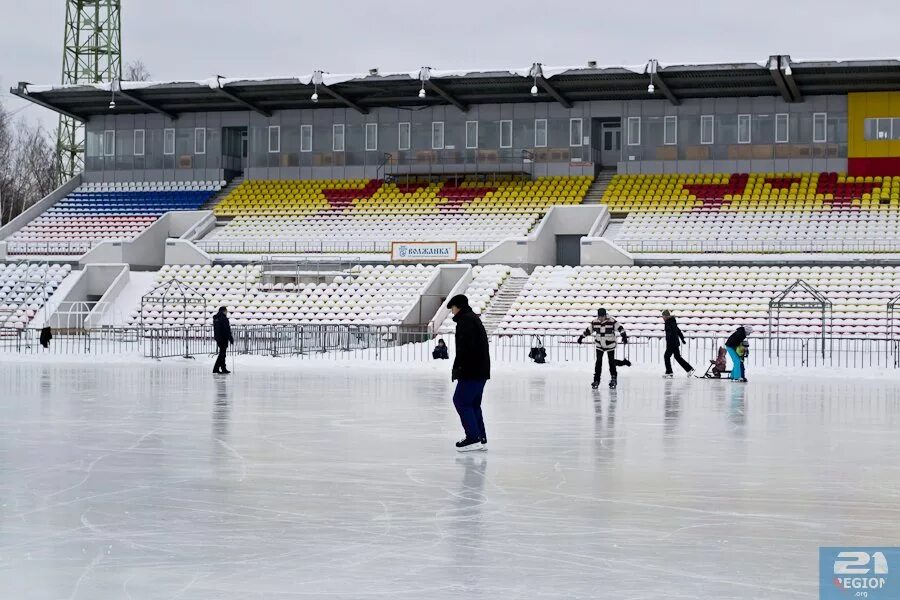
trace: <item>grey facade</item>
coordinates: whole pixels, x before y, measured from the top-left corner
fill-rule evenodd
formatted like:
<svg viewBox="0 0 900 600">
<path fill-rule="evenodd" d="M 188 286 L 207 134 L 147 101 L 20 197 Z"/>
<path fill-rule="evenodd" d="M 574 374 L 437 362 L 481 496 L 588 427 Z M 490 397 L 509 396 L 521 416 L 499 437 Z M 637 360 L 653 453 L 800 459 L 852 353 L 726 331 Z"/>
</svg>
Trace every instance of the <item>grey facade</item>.
<svg viewBox="0 0 900 600">
<path fill-rule="evenodd" d="M 676 106 L 665 100 L 577 101 L 571 109 L 549 102 L 472 105 L 467 113 L 451 106 L 373 108 L 366 116 L 350 108 L 322 108 L 275 111 L 270 119 L 252 111 L 186 113 L 174 121 L 155 113 L 95 116 L 87 122 L 86 181 L 219 180 L 242 169 L 249 179 L 372 178 L 381 176 L 386 152 L 402 162 L 493 163 L 502 155 L 519 157 L 524 149 L 533 154 L 533 175 L 593 175 L 596 163 L 623 173 L 786 171 L 846 171 L 847 162 L 847 95 L 812 96 L 802 102 L 789 103 L 777 96 L 686 99 Z M 247 160 L 241 161 L 241 133 L 247 138 Z M 174 129 L 174 147 L 167 145 L 166 129 Z"/>
</svg>

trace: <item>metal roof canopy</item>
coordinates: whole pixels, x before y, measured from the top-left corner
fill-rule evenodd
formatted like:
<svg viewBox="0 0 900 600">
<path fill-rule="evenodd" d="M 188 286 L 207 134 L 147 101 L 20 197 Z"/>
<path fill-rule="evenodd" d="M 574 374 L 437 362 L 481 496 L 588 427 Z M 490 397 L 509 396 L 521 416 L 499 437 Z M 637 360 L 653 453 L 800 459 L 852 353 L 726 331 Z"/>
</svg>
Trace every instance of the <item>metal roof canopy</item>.
<svg viewBox="0 0 900 600">
<path fill-rule="evenodd" d="M 817 310 L 821 312 L 821 353 L 824 360 L 826 353 L 826 339 L 831 330 L 833 317 L 833 306 L 831 301 L 820 292 L 799 278 L 792 284 L 769 301 L 768 318 L 768 331 L 769 353 L 771 357 L 772 347 L 773 325 L 773 311 L 776 348 L 776 356 L 778 356 L 780 348 L 778 330 L 781 310 Z M 791 296 L 798 292 L 808 294 L 808 298 L 791 299 Z"/>
<path fill-rule="evenodd" d="M 536 79 L 527 73 L 508 71 L 485 71 L 446 75 L 434 71 L 425 85 L 429 92 L 424 99 L 417 98 L 423 82 L 407 74 L 371 74 L 350 77 L 338 83 L 317 85 L 321 93 L 316 103 L 311 97 L 317 86 L 306 78 L 244 79 L 149 83 L 141 84 L 118 86 L 116 109 L 109 109 L 111 92 L 99 86 L 79 85 L 52 87 L 30 91 L 24 81 L 11 90 L 11 94 L 84 121 L 95 116 L 117 114 L 144 114 L 151 110 L 176 116 L 182 113 L 253 110 L 265 115 L 277 110 L 349 107 L 363 113 L 374 107 L 391 107 L 415 110 L 426 106 L 449 105 L 463 111 L 473 104 L 547 102 L 569 103 L 598 100 L 668 99 L 672 104 L 691 98 L 754 96 L 780 96 L 792 102 L 807 96 L 900 89 L 900 59 L 837 61 L 791 61 L 789 56 L 775 55 L 760 63 L 736 63 L 654 66 L 655 92 L 647 93 L 651 79 L 650 62 L 642 70 L 632 67 L 590 67 L 556 70 L 553 75 Z M 529 91 L 536 82 L 539 88 L 535 96 Z"/>
</svg>

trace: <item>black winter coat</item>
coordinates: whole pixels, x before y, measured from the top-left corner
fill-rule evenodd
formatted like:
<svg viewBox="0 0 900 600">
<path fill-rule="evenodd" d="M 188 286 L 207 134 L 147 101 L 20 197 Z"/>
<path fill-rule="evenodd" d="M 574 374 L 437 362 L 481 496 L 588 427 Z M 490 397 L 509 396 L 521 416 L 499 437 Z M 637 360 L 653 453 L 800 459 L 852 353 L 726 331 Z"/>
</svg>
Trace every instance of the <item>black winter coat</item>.
<svg viewBox="0 0 900 600">
<path fill-rule="evenodd" d="M 667 348 L 678 348 L 680 344 L 685 342 L 685 339 L 680 329 L 677 324 L 675 317 L 669 316 L 665 321 L 665 335 Z"/>
<path fill-rule="evenodd" d="M 725 346 L 735 349 L 739 346 L 746 340 L 747 334 L 743 326 L 741 326 L 733 333 L 728 337 L 725 343 Z"/>
<path fill-rule="evenodd" d="M 452 379 L 490 380 L 490 359 L 488 337 L 479 316 L 474 313 L 470 307 L 465 307 L 453 319 L 456 324 L 455 340 L 456 349 L 452 371 Z"/>
<path fill-rule="evenodd" d="M 217 344 L 221 346 L 234 343 L 229 320 L 225 314 L 221 313 L 216 313 L 213 317 L 213 321 L 214 337 Z"/>
</svg>

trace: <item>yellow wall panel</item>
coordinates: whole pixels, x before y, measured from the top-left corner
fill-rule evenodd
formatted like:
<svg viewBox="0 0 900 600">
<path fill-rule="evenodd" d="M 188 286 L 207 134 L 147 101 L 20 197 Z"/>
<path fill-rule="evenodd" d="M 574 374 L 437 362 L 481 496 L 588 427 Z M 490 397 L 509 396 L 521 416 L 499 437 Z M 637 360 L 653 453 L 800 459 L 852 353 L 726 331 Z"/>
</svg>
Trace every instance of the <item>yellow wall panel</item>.
<svg viewBox="0 0 900 600">
<path fill-rule="evenodd" d="M 848 158 L 859 158 L 900 157 L 900 140 L 865 140 L 864 122 L 866 118 L 900 118 L 900 91 L 896 92 L 880 92 L 848 93 Z"/>
</svg>

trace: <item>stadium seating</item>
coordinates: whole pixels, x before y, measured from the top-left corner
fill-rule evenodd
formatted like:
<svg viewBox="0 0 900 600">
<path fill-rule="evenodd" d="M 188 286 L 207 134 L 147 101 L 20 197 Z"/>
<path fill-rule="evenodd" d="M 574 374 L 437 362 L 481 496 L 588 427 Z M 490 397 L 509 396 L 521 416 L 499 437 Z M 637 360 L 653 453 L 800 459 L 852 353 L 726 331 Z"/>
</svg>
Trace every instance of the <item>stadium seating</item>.
<svg viewBox="0 0 900 600">
<path fill-rule="evenodd" d="M 511 273 L 511 268 L 504 265 L 487 265 L 473 267 L 473 278 L 464 292 L 468 299 L 471 307 L 478 314 L 483 314 L 489 307 L 494 296 Z M 455 332 L 455 323 L 450 314 L 438 329 L 438 333 L 450 333 Z"/>
<path fill-rule="evenodd" d="M 221 188 L 224 182 L 196 182 L 192 183 L 138 183 L 84 184 L 10 237 L 9 253 L 14 254 L 80 254 L 87 251 L 96 243 L 103 240 L 129 240 L 141 233 L 165 212 L 177 210 L 198 210 Z"/>
<path fill-rule="evenodd" d="M 513 236 L 526 235 L 551 206 L 581 203 L 591 181 L 589 177 L 545 177 L 531 181 L 509 178 L 493 182 L 463 181 L 458 184 L 425 182 L 408 184 L 388 183 L 376 180 L 245 181 L 215 208 L 217 215 L 234 219 L 208 236 L 201 245 L 213 253 L 221 248 L 236 249 L 215 242 L 243 241 L 248 242 L 309 242 L 311 252 L 319 245 L 329 252 L 352 251 L 386 252 L 391 241 L 463 241 L 460 251 L 481 252 L 486 245 Z"/>
<path fill-rule="evenodd" d="M 331 283 L 307 284 L 283 283 L 264 289 L 260 283 L 261 268 L 229 265 L 201 266 L 167 266 L 158 271 L 156 278 L 158 285 L 175 279 L 191 288 L 190 298 L 205 299 L 207 304 L 184 304 L 174 300 L 165 304 L 150 303 L 128 315 L 130 324 L 142 323 L 148 327 L 162 328 L 174 324 L 208 325 L 214 311 L 220 306 L 228 307 L 232 324 L 258 325 L 279 324 L 326 324 L 399 325 L 421 296 L 428 281 L 435 273 L 435 267 L 417 265 L 405 266 L 357 266 Z"/>
<path fill-rule="evenodd" d="M 599 307 L 604 307 L 634 335 L 661 335 L 660 312 L 665 309 L 673 311 L 686 335 L 724 336 L 741 324 L 752 324 L 763 334 L 767 329 L 768 302 L 800 278 L 833 302 L 833 334 L 854 336 L 883 335 L 887 330 L 887 305 L 900 291 L 900 269 L 889 267 L 828 267 L 806 266 L 775 267 L 727 266 L 584 266 L 580 267 L 538 267 L 497 331 L 502 334 L 528 333 L 577 334 L 590 322 Z M 815 335 L 821 332 L 821 311 L 791 311 L 782 313 L 779 332 L 791 335 Z M 809 300 L 808 296 L 798 295 L 791 298 Z"/>
<path fill-rule="evenodd" d="M 615 238 L 627 249 L 633 251 L 897 251 L 900 247 L 895 241 L 900 230 L 900 178 L 882 177 L 848 177 L 834 173 L 798 173 L 788 174 L 761 173 L 724 175 L 678 175 L 616 176 L 603 195 L 612 213 L 628 213 L 625 222 Z"/>
<path fill-rule="evenodd" d="M 23 330 L 45 305 L 46 300 L 50 298 L 71 270 L 69 265 L 25 263 L 0 263 L 0 330 L 8 328 Z"/>
</svg>

